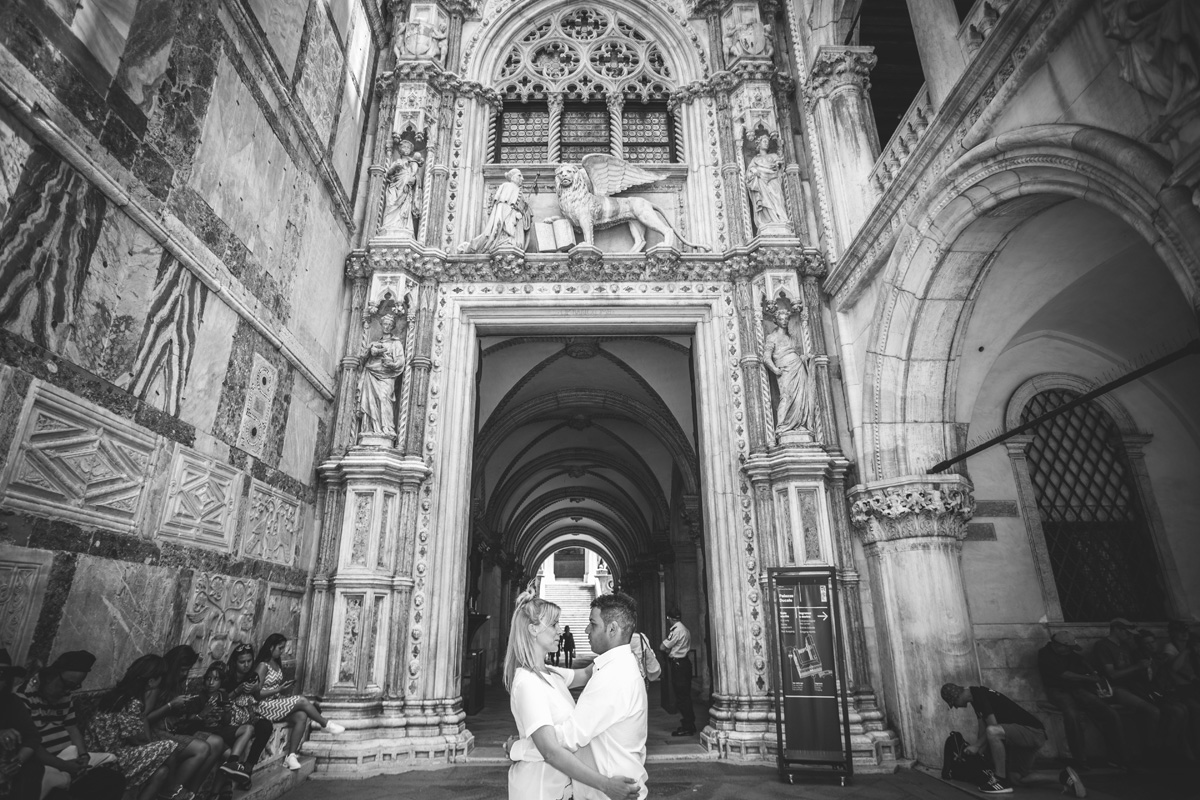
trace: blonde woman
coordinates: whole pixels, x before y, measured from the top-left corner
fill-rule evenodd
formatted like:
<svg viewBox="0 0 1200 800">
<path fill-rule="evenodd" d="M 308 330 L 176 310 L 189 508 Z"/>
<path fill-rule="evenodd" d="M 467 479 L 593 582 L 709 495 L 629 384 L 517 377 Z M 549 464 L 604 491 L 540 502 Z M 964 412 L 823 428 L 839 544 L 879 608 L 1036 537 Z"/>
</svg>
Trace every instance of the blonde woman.
<svg viewBox="0 0 1200 800">
<path fill-rule="evenodd" d="M 573 670 L 548 666 L 546 656 L 557 649 L 560 607 L 537 597 L 531 588 L 518 597 L 512 620 L 504 673 L 505 686 L 510 693 L 512 712 L 521 738 L 531 737 L 536 749 L 529 747 L 525 759 L 511 764 L 508 778 L 509 800 L 570 800 L 573 795 L 573 780 L 604 792 L 611 800 L 637 800 L 640 786 L 633 778 L 606 777 L 595 769 L 587 747 L 574 754 L 561 746 L 552 726 L 569 719 L 575 703 L 568 689 L 584 685 L 590 676 L 590 669 Z"/>
</svg>

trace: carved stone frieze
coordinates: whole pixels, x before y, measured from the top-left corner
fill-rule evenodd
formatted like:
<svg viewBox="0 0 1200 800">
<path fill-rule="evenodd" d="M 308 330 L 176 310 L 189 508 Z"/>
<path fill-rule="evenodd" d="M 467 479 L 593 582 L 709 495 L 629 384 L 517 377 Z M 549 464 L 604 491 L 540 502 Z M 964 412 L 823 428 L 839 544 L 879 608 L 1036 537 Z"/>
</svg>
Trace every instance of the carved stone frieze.
<svg viewBox="0 0 1200 800">
<path fill-rule="evenodd" d="M 301 533 L 301 505 L 297 499 L 255 479 L 251 485 L 249 500 L 250 509 L 242 545 L 242 555 L 294 567 L 298 556 Z"/>
<path fill-rule="evenodd" d="M 57 387 L 40 383 L 34 390 L 34 400 L 16 438 L 19 444 L 0 490 L 0 497 L 7 506 L 44 516 L 97 525 L 113 530 L 131 532 L 138 526 L 142 516 L 147 485 L 154 460 L 156 440 L 150 433 L 130 422 Z"/>
<path fill-rule="evenodd" d="M 971 482 L 960 476 L 948 476 L 936 480 L 917 478 L 886 482 L 881 484 L 856 486 L 848 493 L 851 499 L 850 518 L 865 544 L 928 537 L 962 540 L 966 531 L 966 524 L 974 514 L 975 502 Z"/>
<path fill-rule="evenodd" d="M 502 100 L 495 90 L 476 81 L 465 80 L 453 72 L 446 71 L 435 61 L 400 61 L 392 72 L 383 74 L 376 85 L 386 90 L 403 82 L 424 82 L 440 91 L 450 91 L 461 96 L 472 97 L 499 110 L 502 106 Z"/>
<path fill-rule="evenodd" d="M 238 507 L 241 496 L 242 476 L 238 470 L 181 445 L 177 444 L 172 463 L 170 481 L 162 509 L 157 535 L 179 539 L 189 544 L 215 548 L 224 551 L 231 549 L 238 519 Z"/>
<path fill-rule="evenodd" d="M 53 560 L 53 554 L 45 551 L 0 545 L 0 646 L 8 651 L 15 664 L 21 663 L 25 656 L 41 609 L 46 583 Z"/>
<path fill-rule="evenodd" d="M 254 579 L 198 571 L 193 575 L 192 588 L 185 612 L 185 623 L 182 643 L 190 645 L 200 655 L 203 663 L 215 660 L 226 661 L 235 643 L 254 641 L 254 617 L 259 585 Z"/>
</svg>

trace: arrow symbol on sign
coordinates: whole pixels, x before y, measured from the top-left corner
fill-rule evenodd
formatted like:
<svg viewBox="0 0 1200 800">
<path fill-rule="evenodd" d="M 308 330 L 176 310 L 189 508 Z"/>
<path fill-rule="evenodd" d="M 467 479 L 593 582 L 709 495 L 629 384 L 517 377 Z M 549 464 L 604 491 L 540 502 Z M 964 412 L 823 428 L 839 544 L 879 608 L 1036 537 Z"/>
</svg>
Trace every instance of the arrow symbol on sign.
<svg viewBox="0 0 1200 800">
<path fill-rule="evenodd" d="M 819 618 L 823 621 L 827 621 L 829 618 L 828 614 L 822 612 Z"/>
</svg>

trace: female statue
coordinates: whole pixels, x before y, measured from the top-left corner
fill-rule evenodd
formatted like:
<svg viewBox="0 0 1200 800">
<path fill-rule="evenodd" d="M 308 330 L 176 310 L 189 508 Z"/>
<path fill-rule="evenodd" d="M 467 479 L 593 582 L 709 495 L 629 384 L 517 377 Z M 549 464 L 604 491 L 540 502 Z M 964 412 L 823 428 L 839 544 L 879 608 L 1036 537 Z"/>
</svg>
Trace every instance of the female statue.
<svg viewBox="0 0 1200 800">
<path fill-rule="evenodd" d="M 769 135 L 760 135 L 757 140 L 758 151 L 747 166 L 746 179 L 756 226 L 760 229 L 772 225 L 787 225 L 788 221 L 782 186 L 783 158 L 777 153 L 769 153 L 770 139 Z"/>
<path fill-rule="evenodd" d="M 360 361 L 361 371 L 359 382 L 359 409 L 362 419 L 359 438 L 370 434 L 386 437 L 395 437 L 395 410 L 397 381 L 402 375 L 405 365 L 405 350 L 403 341 L 396 336 L 395 330 L 396 314 L 388 312 L 381 319 L 382 332 L 380 338 L 370 344 Z"/>
<path fill-rule="evenodd" d="M 765 338 L 764 363 L 777 378 L 779 398 L 776 410 L 776 431 L 780 433 L 795 430 L 812 431 L 814 426 L 815 378 L 812 368 L 812 357 L 803 353 L 789 332 L 791 310 L 783 306 L 775 306 L 773 316 L 777 327 Z"/>
<path fill-rule="evenodd" d="M 400 155 L 389 166 L 385 179 L 383 217 L 378 231 L 379 235 L 392 236 L 407 239 L 415 238 L 417 220 L 420 216 L 420 174 L 424 156 L 414 151 L 414 144 L 405 138 L 399 141 Z"/>
</svg>

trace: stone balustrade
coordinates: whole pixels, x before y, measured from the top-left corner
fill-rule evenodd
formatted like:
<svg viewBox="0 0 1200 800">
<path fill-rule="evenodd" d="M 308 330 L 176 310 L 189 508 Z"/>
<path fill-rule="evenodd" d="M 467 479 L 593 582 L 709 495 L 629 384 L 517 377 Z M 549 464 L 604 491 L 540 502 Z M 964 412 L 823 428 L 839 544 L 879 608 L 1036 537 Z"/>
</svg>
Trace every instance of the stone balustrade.
<svg viewBox="0 0 1200 800">
<path fill-rule="evenodd" d="M 917 146 L 925 132 L 929 127 L 934 112 L 930 99 L 927 85 L 923 85 L 899 124 L 888 143 L 881 153 L 870 175 L 871 183 L 881 195 L 890 185 Z"/>
</svg>

